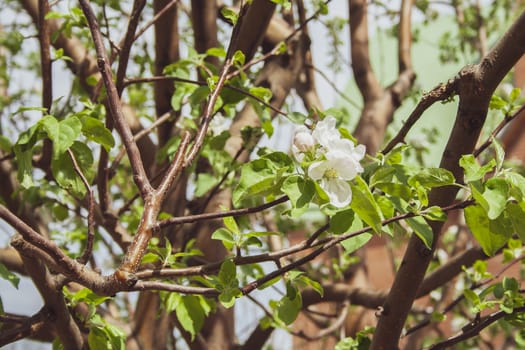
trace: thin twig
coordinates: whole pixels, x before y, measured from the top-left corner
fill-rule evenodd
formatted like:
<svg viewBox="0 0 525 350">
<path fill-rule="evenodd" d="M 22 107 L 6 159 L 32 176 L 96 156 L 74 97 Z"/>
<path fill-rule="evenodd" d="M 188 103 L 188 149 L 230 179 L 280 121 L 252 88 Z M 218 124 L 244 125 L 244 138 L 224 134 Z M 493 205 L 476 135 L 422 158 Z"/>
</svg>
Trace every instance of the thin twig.
<svg viewBox="0 0 525 350">
<path fill-rule="evenodd" d="M 338 95 L 350 104 L 359 110 L 363 107 L 349 97 L 341 90 L 334 84 L 333 79 L 329 78 L 324 72 L 315 66 L 313 65 L 307 65 L 305 66 L 312 69 L 322 77 Z"/>
<path fill-rule="evenodd" d="M 149 21 L 141 28 L 139 29 L 135 35 L 134 39 L 135 41 L 150 27 L 154 24 L 168 11 L 180 1 L 177 0 L 173 0 L 169 3 L 163 8 Z"/>
<path fill-rule="evenodd" d="M 143 137 L 168 120 L 172 117 L 172 111 L 165 113 L 160 117 L 155 120 L 150 126 L 141 130 L 133 136 L 133 140 L 137 141 Z M 126 149 L 121 147 L 119 152 L 113 161 L 109 169 L 109 173 L 111 177 L 114 174 L 118 165 L 124 156 Z"/>
<path fill-rule="evenodd" d="M 176 77 L 162 76 L 153 76 L 155 77 L 137 78 L 129 79 L 125 80 L 125 85 L 156 82 L 159 81 L 173 81 L 186 83 L 193 84 L 201 86 L 205 86 L 208 84 L 206 82 Z M 223 88 L 233 90 L 249 97 L 255 100 L 276 113 L 286 117 L 289 115 L 287 113 L 282 111 L 268 103 L 259 97 L 243 89 L 236 86 L 225 83 Z"/>
<path fill-rule="evenodd" d="M 273 261 L 277 263 L 284 257 L 295 254 L 299 252 L 321 246 L 321 251 L 314 255 L 310 256 L 301 263 L 297 264 L 296 260 L 294 267 L 311 260 L 322 252 L 332 247 L 345 240 L 358 236 L 367 232 L 372 231 L 372 227 L 368 226 L 361 229 L 348 233 L 340 235 L 321 238 L 316 241 L 305 240 L 294 245 L 271 253 L 264 253 L 250 256 L 236 257 L 232 261 L 237 265 L 243 265 L 263 262 L 268 261 Z M 178 277 L 207 274 L 220 268 L 221 262 L 216 262 L 203 265 L 184 268 L 168 268 L 152 270 L 143 270 L 136 273 L 136 277 L 140 279 L 159 277 Z M 411 213 L 404 213 L 382 221 L 382 226 L 398 221 L 417 216 L 417 214 Z M 445 212 L 461 209 L 469 205 L 473 204 L 473 201 L 463 201 L 441 209 Z M 329 227 L 329 223 L 316 230 L 312 236 L 316 236 L 326 231 Z M 257 287 L 255 286 L 249 287 L 249 284 L 246 288 L 247 294 Z M 284 271 L 280 268 L 277 273 L 272 278 L 289 270 Z M 225 214 L 223 213 L 214 213 L 210 214 L 201 214 L 208 215 Z"/>
<path fill-rule="evenodd" d="M 474 290 L 490 283 L 499 278 L 503 273 L 516 264 L 520 262 L 525 259 L 525 255 L 522 255 L 512 260 L 491 277 L 477 283 L 476 283 L 469 287 L 470 290 Z M 405 337 L 431 324 L 432 322 L 431 317 L 427 318 L 416 325 L 410 328 L 405 332 Z M 452 301 L 445 307 L 441 313 L 445 314 L 449 312 L 465 298 L 464 294 L 461 294 Z"/>
<path fill-rule="evenodd" d="M 92 252 L 94 240 L 95 221 L 94 217 L 95 207 L 95 201 L 93 192 L 88 181 L 82 171 L 71 149 L 66 150 L 72 161 L 74 169 L 77 174 L 81 179 L 86 189 L 88 197 L 87 235 L 86 247 L 82 255 L 77 259 L 80 263 L 85 264 L 89 261 Z"/>
<path fill-rule="evenodd" d="M 149 195 L 153 190 L 148 180 L 140 154 L 139 150 L 129 126 L 126 121 L 122 109 L 122 105 L 112 78 L 111 68 L 106 54 L 97 20 L 95 15 L 89 4 L 88 0 L 79 0 L 80 4 L 85 15 L 88 23 L 96 50 L 98 67 L 103 79 L 107 94 L 109 110 L 118 131 L 126 148 L 133 172 L 133 178 L 143 198 Z"/>
<path fill-rule="evenodd" d="M 164 220 L 157 223 L 154 227 L 156 229 L 161 229 L 165 227 L 173 225 L 177 225 L 221 218 L 228 217 L 234 217 L 251 214 L 262 211 L 282 203 L 288 201 L 288 196 L 283 196 L 273 201 L 254 207 L 244 208 L 215 213 L 206 213 L 181 217 L 177 217 Z"/>
<path fill-rule="evenodd" d="M 399 143 L 404 142 L 404 139 L 408 132 L 419 119 L 425 111 L 437 101 L 443 101 L 451 98 L 457 93 L 458 85 L 460 79 L 458 75 L 455 78 L 451 79 L 446 83 L 442 83 L 429 92 L 423 95 L 419 102 L 399 131 L 390 141 L 387 145 L 381 152 L 381 153 L 385 154 L 389 152 Z"/>
<path fill-rule="evenodd" d="M 480 332 L 489 326 L 493 323 L 501 319 L 510 315 L 514 315 L 525 312 L 525 307 L 519 307 L 514 309 L 512 313 L 510 314 L 504 311 L 498 311 L 484 317 L 482 317 L 473 321 L 468 325 L 464 326 L 461 333 L 450 338 L 446 340 L 435 344 L 428 348 L 430 350 L 436 350 L 449 348 L 454 345 L 468 339 L 478 336 Z"/>
<path fill-rule="evenodd" d="M 524 104 L 515 112 L 511 115 L 506 114 L 504 118 L 496 127 L 491 133 L 485 142 L 478 147 L 478 148 L 473 151 L 473 155 L 476 157 L 486 149 L 493 141 L 502 129 L 509 123 L 517 116 L 525 110 L 525 104 Z"/>
<path fill-rule="evenodd" d="M 116 87 L 118 95 L 121 96 L 124 87 L 123 83 L 129 61 L 129 57 L 132 46 L 135 40 L 135 34 L 142 11 L 146 4 L 146 0 L 135 0 L 134 3 L 131 15 L 123 42 L 123 45 L 120 45 L 119 62 L 116 77 Z"/>
<path fill-rule="evenodd" d="M 167 283 L 152 281 L 138 281 L 134 286 L 129 289 L 129 291 L 137 291 L 154 290 L 156 291 L 161 290 L 174 292 L 186 294 L 197 294 L 212 297 L 219 295 L 219 291 L 214 288 L 209 288 L 197 287 L 178 285 Z"/>
</svg>

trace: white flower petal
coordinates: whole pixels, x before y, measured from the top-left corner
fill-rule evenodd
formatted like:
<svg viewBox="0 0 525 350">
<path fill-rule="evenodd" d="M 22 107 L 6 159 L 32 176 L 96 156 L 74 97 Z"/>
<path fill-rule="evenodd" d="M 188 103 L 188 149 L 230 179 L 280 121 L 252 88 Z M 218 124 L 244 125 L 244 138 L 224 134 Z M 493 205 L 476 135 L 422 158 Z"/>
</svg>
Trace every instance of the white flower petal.
<svg viewBox="0 0 525 350">
<path fill-rule="evenodd" d="M 352 198 L 352 193 L 351 188 L 347 182 L 339 179 L 322 179 L 320 184 L 323 189 L 326 193 L 330 199 L 330 203 L 335 206 L 339 208 L 345 207 L 351 202 Z"/>
<path fill-rule="evenodd" d="M 348 157 L 344 158 L 341 158 L 337 168 L 336 169 L 337 172 L 339 177 L 345 180 L 350 180 L 354 179 L 357 175 L 357 174 L 363 170 L 359 163 L 356 164 L 352 158 Z"/>
<path fill-rule="evenodd" d="M 336 127 L 336 119 L 332 117 L 328 117 L 321 121 L 318 122 L 312 134 L 316 141 L 323 147 L 328 148 L 330 143 L 331 142 L 336 139 L 340 139 L 340 134 Z"/>
<path fill-rule="evenodd" d="M 328 165 L 326 161 L 318 161 L 320 162 L 315 162 L 310 165 L 308 169 L 308 174 L 312 179 L 317 180 L 318 180 L 322 179 L 327 169 L 328 169 Z"/>
</svg>

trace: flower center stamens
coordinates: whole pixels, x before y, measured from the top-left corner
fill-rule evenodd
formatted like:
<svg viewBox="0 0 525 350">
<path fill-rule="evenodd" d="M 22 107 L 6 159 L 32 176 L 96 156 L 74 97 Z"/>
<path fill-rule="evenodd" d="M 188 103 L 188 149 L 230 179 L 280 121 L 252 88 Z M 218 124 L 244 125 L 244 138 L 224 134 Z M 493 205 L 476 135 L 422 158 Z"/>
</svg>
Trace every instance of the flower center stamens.
<svg viewBox="0 0 525 350">
<path fill-rule="evenodd" d="M 324 177 L 330 179 L 334 179 L 338 178 L 338 173 L 334 168 L 330 168 L 326 170 L 324 174 Z"/>
</svg>

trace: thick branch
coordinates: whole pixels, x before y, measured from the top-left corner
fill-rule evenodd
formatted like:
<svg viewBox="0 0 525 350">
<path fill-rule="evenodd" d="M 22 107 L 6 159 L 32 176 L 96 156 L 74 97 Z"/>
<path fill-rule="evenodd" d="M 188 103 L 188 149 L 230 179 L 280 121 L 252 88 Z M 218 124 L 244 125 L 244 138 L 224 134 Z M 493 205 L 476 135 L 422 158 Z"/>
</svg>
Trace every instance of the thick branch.
<svg viewBox="0 0 525 350">
<path fill-rule="evenodd" d="M 354 74 L 354 78 L 361 93 L 364 99 L 365 103 L 380 96 L 384 92 L 372 69 L 370 61 L 368 39 L 367 0 L 349 0 L 350 22 L 350 37 L 352 68 Z"/>
</svg>

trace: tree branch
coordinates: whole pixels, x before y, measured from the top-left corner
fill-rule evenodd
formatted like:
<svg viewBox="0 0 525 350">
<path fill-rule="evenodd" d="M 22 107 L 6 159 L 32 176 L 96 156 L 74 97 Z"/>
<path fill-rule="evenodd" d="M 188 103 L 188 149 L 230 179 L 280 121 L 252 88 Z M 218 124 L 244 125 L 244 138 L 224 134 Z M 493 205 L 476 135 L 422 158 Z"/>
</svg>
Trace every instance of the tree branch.
<svg viewBox="0 0 525 350">
<path fill-rule="evenodd" d="M 525 12 L 523 12 L 503 37 L 482 61 L 478 65 L 466 67 L 460 71 L 458 87 L 460 99 L 456 121 L 452 131 L 441 161 L 440 167 L 450 170 L 459 182 L 463 177 L 463 171 L 459 164 L 459 160 L 462 155 L 472 153 L 485 120 L 490 99 L 495 89 L 505 75 L 525 52 Z M 416 236 L 411 237 L 403 259 L 391 290 L 384 305 L 385 312 L 380 317 L 372 343 L 371 350 L 388 349 L 397 343 L 407 316 L 439 239 L 443 223 L 439 222 L 430 222 L 434 234 L 433 249 L 428 250 Z M 458 190 L 453 187 L 443 187 L 432 190 L 429 200 L 429 205 L 445 206 L 453 201 Z"/>
<path fill-rule="evenodd" d="M 101 35 L 98 23 L 88 0 L 79 0 L 80 4 L 88 22 L 92 37 L 94 42 L 97 55 L 98 66 L 105 86 L 108 97 L 108 104 L 111 116 L 126 148 L 133 171 L 133 178 L 143 198 L 149 196 L 153 191 L 147 177 L 138 147 L 133 138 L 133 135 L 126 121 L 123 113 L 120 99 L 115 85 L 112 78 L 111 69 L 103 44 Z"/>
<path fill-rule="evenodd" d="M 123 84 L 127 68 L 129 61 L 129 56 L 131 47 L 135 40 L 135 32 L 137 28 L 141 15 L 142 11 L 146 4 L 146 0 L 135 0 L 133 6 L 131 16 L 128 25 L 123 43 L 120 49 L 119 58 L 119 62 L 116 77 L 116 82 L 115 84 L 118 96 L 120 97 L 122 93 L 124 86 Z"/>
</svg>

